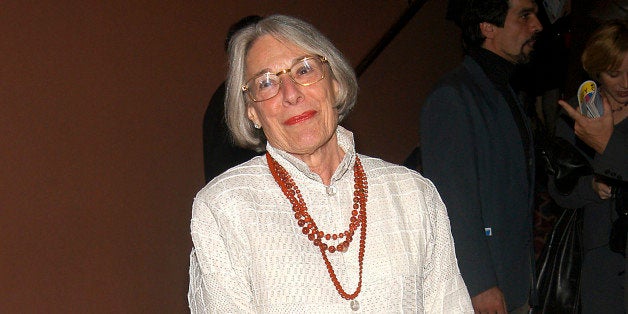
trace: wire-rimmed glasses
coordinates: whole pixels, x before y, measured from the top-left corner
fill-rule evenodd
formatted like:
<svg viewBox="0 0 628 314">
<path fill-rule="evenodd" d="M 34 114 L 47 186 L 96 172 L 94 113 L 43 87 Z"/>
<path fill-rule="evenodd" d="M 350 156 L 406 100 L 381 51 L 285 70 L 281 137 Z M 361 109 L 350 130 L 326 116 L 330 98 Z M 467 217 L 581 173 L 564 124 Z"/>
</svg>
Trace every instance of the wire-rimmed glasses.
<svg viewBox="0 0 628 314">
<path fill-rule="evenodd" d="M 280 87 L 282 83 L 280 76 L 284 74 L 288 74 L 292 81 L 297 84 L 303 86 L 308 86 L 318 82 L 325 78 L 325 74 L 324 63 L 327 63 L 327 59 L 321 56 L 307 56 L 296 61 L 289 69 L 285 69 L 275 73 L 269 72 L 261 73 L 250 79 L 242 86 L 242 91 L 247 94 L 252 101 L 259 102 L 267 100 L 275 96 L 279 93 Z"/>
</svg>

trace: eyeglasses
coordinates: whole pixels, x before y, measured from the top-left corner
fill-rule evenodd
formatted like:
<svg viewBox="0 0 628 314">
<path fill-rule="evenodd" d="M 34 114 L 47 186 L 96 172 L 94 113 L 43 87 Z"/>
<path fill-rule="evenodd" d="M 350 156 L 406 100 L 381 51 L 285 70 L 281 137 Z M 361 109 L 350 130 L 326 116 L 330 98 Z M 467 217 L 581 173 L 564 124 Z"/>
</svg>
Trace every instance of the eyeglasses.
<svg viewBox="0 0 628 314">
<path fill-rule="evenodd" d="M 259 102 L 267 100 L 277 95 L 279 91 L 282 81 L 279 75 L 287 74 L 294 83 L 303 86 L 308 86 L 318 82 L 325 78 L 324 63 L 328 62 L 326 58 L 319 56 L 312 57 L 308 56 L 297 61 L 288 69 L 282 70 L 276 73 L 268 72 L 257 75 L 246 82 L 242 87 L 242 91 L 247 94 L 252 101 Z"/>
</svg>

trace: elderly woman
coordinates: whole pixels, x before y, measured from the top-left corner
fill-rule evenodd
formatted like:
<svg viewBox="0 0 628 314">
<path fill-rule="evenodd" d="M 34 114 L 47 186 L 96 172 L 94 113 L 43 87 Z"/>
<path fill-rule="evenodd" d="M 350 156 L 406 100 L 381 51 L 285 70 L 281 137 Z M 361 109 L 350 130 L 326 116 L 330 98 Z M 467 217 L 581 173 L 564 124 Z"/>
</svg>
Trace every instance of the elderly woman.
<svg viewBox="0 0 628 314">
<path fill-rule="evenodd" d="M 189 300 L 192 312 L 402 312 L 454 313 L 473 312 L 467 291 L 458 269 L 446 210 L 433 184 L 412 170 L 356 153 L 352 133 L 338 125 L 355 104 L 357 93 L 356 77 L 348 62 L 330 41 L 309 24 L 291 17 L 274 14 L 236 33 L 229 46 L 230 67 L 227 84 L 226 114 L 229 127 L 236 142 L 241 146 L 267 151 L 265 155 L 256 157 L 219 175 L 200 191 L 194 201 L 191 226 L 194 248 L 191 254 Z"/>
<path fill-rule="evenodd" d="M 626 287 L 626 262 L 620 252 L 612 252 L 609 240 L 613 224 L 618 218 L 618 211 L 624 210 L 628 212 L 628 202 L 622 201 L 628 193 L 626 169 L 628 165 L 628 98 L 628 21 L 612 21 L 604 24 L 593 33 L 588 41 L 582 56 L 582 65 L 589 75 L 598 82 L 605 102 L 604 114 L 601 118 L 590 119 L 581 114 L 564 101 L 560 101 L 561 105 L 574 121 L 565 115 L 557 124 L 556 135 L 571 141 L 586 155 L 598 174 L 581 177 L 573 191 L 566 195 L 560 194 L 550 177 L 549 191 L 558 204 L 567 208 L 584 208 L 583 231 L 583 242 L 584 254 L 582 262 L 581 281 L 580 285 L 582 313 L 626 313 L 628 309 L 624 307 Z M 624 197 L 612 197 L 612 189 L 621 189 Z M 626 237 L 626 230 L 616 230 Z M 584 141 L 575 141 L 577 136 Z M 596 136 L 588 138 L 591 133 Z"/>
</svg>

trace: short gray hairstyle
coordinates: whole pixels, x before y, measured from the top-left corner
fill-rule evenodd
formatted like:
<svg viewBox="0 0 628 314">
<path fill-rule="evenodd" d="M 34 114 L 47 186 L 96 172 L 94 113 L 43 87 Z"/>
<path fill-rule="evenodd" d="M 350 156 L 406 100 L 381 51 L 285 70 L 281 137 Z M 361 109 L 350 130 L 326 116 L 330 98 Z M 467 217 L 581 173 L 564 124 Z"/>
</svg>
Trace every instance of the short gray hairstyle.
<svg viewBox="0 0 628 314">
<path fill-rule="evenodd" d="M 358 89 L 357 79 L 354 71 L 350 64 L 339 50 L 319 31 L 310 24 L 293 17 L 282 15 L 272 15 L 264 18 L 255 24 L 245 27 L 236 33 L 231 40 L 228 48 L 229 62 L 229 69 L 226 85 L 225 114 L 226 122 L 233 139 L 238 146 L 253 149 L 259 152 L 264 151 L 266 139 L 262 131 L 255 128 L 247 115 L 247 102 L 250 101 L 244 94 L 241 87 L 246 81 L 246 58 L 250 48 L 257 39 L 266 35 L 270 35 L 278 40 L 291 43 L 314 55 L 319 55 L 326 58 L 331 69 L 331 77 L 338 82 L 339 90 L 336 96 L 335 105 L 338 115 L 338 122 L 342 121 L 354 106 L 357 99 Z"/>
</svg>

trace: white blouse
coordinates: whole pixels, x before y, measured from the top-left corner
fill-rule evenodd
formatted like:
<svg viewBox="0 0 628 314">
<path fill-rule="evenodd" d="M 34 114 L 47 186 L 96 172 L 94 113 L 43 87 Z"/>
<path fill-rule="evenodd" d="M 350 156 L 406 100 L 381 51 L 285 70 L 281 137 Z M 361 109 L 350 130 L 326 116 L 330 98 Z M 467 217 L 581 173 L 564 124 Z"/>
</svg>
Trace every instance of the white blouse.
<svg viewBox="0 0 628 314">
<path fill-rule="evenodd" d="M 221 174 L 200 191 L 194 200 L 191 224 L 191 234 L 194 246 L 190 258 L 189 305 L 192 313 L 253 313 L 290 312 L 331 313 L 347 312 L 381 313 L 402 312 L 431 313 L 473 313 L 469 295 L 458 268 L 446 209 L 433 184 L 415 171 L 374 158 L 359 155 L 368 181 L 367 220 L 362 289 L 354 302 L 342 298 L 334 287 L 319 248 L 313 245 L 298 226 L 290 203 L 271 174 L 264 156 L 256 157 Z M 328 186 L 300 160 L 269 145 L 267 150 L 290 174 L 300 189 L 309 213 L 321 231 L 332 234 L 348 229 L 353 203 L 354 180 L 353 167 L 356 155 L 352 133 L 338 126 L 338 143 L 346 153 Z M 347 252 L 326 253 L 343 289 L 350 294 L 355 291 L 359 277 L 358 255 L 360 234 L 358 227 Z"/>
</svg>

